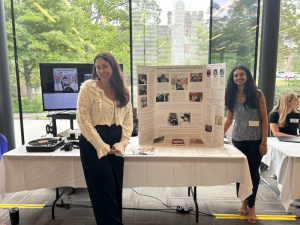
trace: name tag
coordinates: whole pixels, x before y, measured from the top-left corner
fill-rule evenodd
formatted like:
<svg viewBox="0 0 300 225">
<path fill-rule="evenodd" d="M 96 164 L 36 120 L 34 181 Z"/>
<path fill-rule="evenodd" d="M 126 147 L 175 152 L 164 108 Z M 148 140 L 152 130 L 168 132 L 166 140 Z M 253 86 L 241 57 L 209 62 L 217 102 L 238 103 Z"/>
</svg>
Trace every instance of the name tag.
<svg viewBox="0 0 300 225">
<path fill-rule="evenodd" d="M 299 119 L 297 118 L 295 119 L 291 118 L 290 121 L 290 123 L 299 123 Z"/>
<path fill-rule="evenodd" d="M 259 126 L 259 121 L 249 121 L 249 126 Z"/>
</svg>

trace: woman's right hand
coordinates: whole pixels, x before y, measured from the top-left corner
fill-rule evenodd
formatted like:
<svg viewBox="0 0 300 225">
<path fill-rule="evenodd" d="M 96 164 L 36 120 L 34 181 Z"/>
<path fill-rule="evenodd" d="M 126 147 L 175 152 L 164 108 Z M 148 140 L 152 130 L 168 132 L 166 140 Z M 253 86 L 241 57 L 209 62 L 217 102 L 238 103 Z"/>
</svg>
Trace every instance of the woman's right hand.
<svg viewBox="0 0 300 225">
<path fill-rule="evenodd" d="M 108 153 L 111 154 L 115 154 L 118 150 L 114 148 L 116 147 L 113 146 Z"/>
</svg>

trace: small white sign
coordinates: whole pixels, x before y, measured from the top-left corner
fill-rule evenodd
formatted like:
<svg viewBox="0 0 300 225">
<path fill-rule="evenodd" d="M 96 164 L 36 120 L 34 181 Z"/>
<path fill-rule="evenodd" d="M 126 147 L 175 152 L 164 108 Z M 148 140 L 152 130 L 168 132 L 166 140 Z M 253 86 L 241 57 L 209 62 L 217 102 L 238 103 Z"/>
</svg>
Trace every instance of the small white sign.
<svg viewBox="0 0 300 225">
<path fill-rule="evenodd" d="M 249 121 L 249 126 L 259 126 L 259 121 Z"/>
<path fill-rule="evenodd" d="M 297 118 L 290 118 L 290 123 L 299 123 L 299 119 Z"/>
</svg>

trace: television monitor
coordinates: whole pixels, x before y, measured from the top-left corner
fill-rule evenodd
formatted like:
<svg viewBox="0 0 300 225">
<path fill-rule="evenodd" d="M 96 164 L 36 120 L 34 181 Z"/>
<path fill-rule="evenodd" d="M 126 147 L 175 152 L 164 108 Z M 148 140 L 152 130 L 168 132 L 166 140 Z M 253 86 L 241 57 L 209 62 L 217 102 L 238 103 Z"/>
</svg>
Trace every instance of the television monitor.
<svg viewBox="0 0 300 225">
<path fill-rule="evenodd" d="M 46 111 L 74 110 L 76 110 L 77 106 L 77 100 L 81 84 L 86 80 L 92 79 L 93 64 L 83 64 L 61 63 L 40 63 L 40 73 L 42 94 L 43 106 L 43 110 Z M 123 66 L 121 63 L 120 65 L 121 71 Z"/>
</svg>

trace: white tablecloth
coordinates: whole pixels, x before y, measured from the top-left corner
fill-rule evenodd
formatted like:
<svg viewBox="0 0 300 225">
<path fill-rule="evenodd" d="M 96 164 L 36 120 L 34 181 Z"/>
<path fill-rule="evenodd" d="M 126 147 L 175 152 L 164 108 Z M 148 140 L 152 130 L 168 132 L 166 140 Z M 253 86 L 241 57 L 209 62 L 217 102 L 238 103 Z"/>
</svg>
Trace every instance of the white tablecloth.
<svg viewBox="0 0 300 225">
<path fill-rule="evenodd" d="M 276 174 L 278 183 L 282 185 L 282 191 L 280 196 L 280 200 L 284 206 L 287 212 L 292 201 L 300 197 L 300 143 L 284 142 L 279 141 L 276 137 L 269 137 L 267 141 L 268 145 L 268 150 L 267 154 L 263 157 L 262 161 L 269 166 L 269 170 L 270 170 Z"/>
<path fill-rule="evenodd" d="M 200 186 L 224 185 L 239 181 L 241 185 L 239 196 L 242 201 L 252 193 L 252 184 L 246 157 L 241 152 L 231 145 L 225 145 L 220 147 L 214 147 L 202 146 L 198 147 L 184 146 L 161 146 L 155 148 L 155 155 L 126 155 L 124 169 L 124 188 L 137 187 L 177 187 Z M 76 188 L 85 188 L 86 184 L 81 163 L 79 150 L 68 152 L 58 150 L 50 153 L 27 153 L 24 145 L 3 155 L 1 162 L 5 164 L 5 189 L 6 193 L 16 192 L 26 190 L 33 190 L 42 188 L 46 188 L 50 189 L 58 187 L 69 186 Z M 0 195 L 0 201 L 2 200 Z"/>
</svg>

